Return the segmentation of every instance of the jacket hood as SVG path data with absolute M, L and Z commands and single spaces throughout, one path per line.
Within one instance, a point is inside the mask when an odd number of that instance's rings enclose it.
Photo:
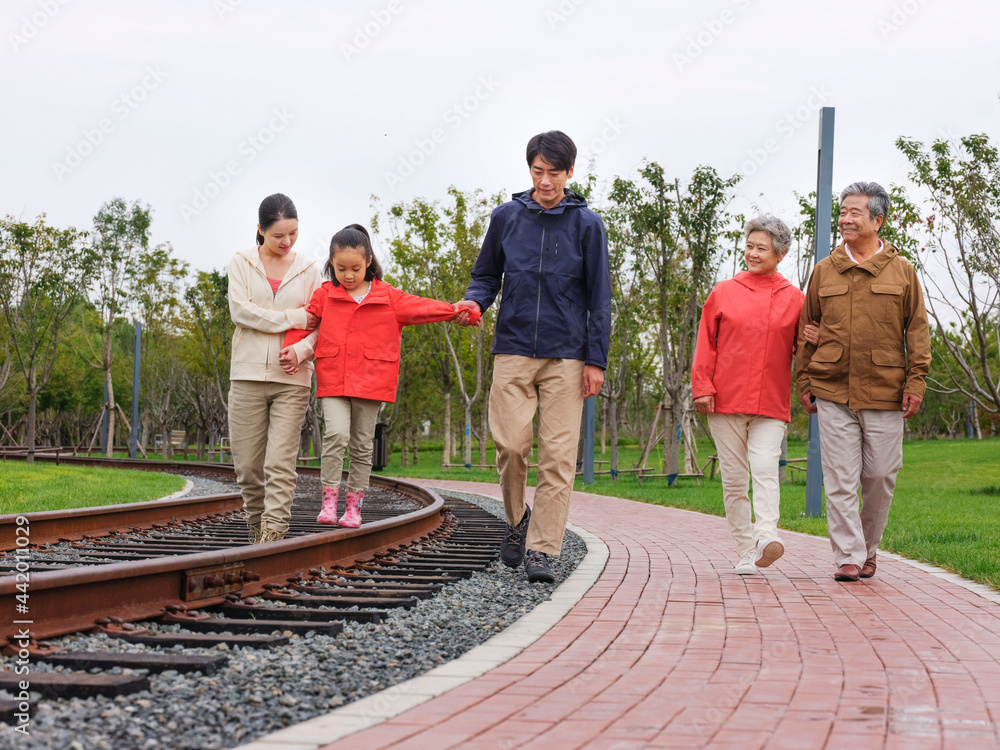
M 534 190 L 533 188 L 519 193 L 512 194 L 512 200 L 517 201 L 524 205 L 528 210 L 535 213 L 546 212 L 557 214 L 563 213 L 567 208 L 583 208 L 587 207 L 587 200 L 570 189 L 565 189 L 565 197 L 560 203 L 550 209 L 546 209 L 532 197 Z
M 742 271 L 732 278 L 736 282 L 747 288 L 755 290 L 760 289 L 769 289 L 772 294 L 782 289 L 793 285 L 778 272 L 766 275 L 754 274 L 748 271 Z
M 876 277 L 888 263 L 899 254 L 899 250 L 887 241 L 883 240 L 883 249 L 864 262 L 856 265 L 847 254 L 844 243 L 839 244 L 831 254 L 830 258 L 838 273 L 843 273 L 850 268 L 857 266 L 868 271 Z

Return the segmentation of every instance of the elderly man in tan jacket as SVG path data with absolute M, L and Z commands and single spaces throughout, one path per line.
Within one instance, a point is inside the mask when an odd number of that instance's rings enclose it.
M 922 292 L 913 266 L 891 245 L 878 238 L 891 204 L 887 192 L 876 183 L 852 183 L 842 192 L 839 226 L 843 241 L 828 257 L 817 263 L 809 281 L 801 314 L 797 361 L 797 387 L 800 400 L 807 411 L 818 415 L 829 534 L 837 568 L 835 580 L 854 581 L 875 575 L 876 554 L 888 517 L 898 471 L 902 464 L 903 420 L 919 412 L 931 358 L 928 322 Z M 807 342 L 806 324 L 818 322 L 818 343 Z

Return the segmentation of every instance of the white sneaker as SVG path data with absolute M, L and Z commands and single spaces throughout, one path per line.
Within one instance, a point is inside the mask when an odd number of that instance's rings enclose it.
M 782 556 L 784 552 L 784 547 L 782 542 L 777 537 L 759 538 L 756 548 L 754 562 L 757 567 L 768 567 Z
M 735 568 L 735 573 L 741 575 L 752 575 L 757 573 L 757 569 L 754 563 L 755 551 L 750 551 L 741 555 L 740 559 Z

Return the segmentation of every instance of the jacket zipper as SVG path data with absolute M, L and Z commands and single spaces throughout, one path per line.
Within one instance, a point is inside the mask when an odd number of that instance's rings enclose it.
M 538 286 L 536 306 L 536 316 L 534 337 L 533 346 L 533 357 L 537 357 L 537 344 L 540 316 L 540 307 L 542 283 L 542 271 L 544 255 L 544 249 L 545 227 L 543 227 L 540 250 L 538 273 Z

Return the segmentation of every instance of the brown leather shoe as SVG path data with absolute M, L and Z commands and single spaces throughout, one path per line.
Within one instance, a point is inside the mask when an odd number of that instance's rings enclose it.
M 876 562 L 876 555 L 873 555 L 867 559 L 865 563 L 860 570 L 860 578 L 872 578 L 875 574 L 877 565 Z
M 834 576 L 835 580 L 840 581 L 855 581 L 859 580 L 860 574 L 860 570 L 858 566 L 853 564 L 846 564 L 838 567 L 838 569 Z

